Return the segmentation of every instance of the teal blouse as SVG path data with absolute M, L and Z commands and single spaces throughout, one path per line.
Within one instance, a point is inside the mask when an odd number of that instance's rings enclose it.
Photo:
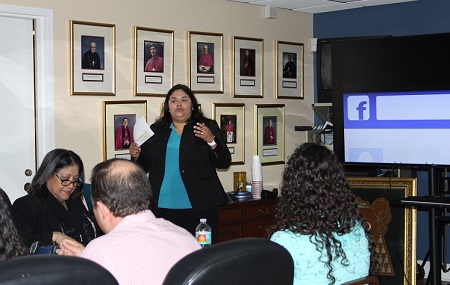
M 294 261 L 294 285 L 305 284 L 316 284 L 321 285 L 329 284 L 330 280 L 327 277 L 328 269 L 326 266 L 326 249 L 317 252 L 314 244 L 310 242 L 310 236 L 295 234 L 289 231 L 278 231 L 272 235 L 271 240 L 285 247 L 290 253 Z M 333 270 L 332 273 L 336 280 L 336 285 L 368 275 L 370 266 L 370 253 L 368 247 L 368 242 L 364 230 L 361 225 L 357 224 L 350 233 L 342 236 L 335 234 L 335 238 L 340 241 L 345 252 L 349 262 L 349 266 L 343 266 L 340 259 L 332 261 Z
M 192 207 L 184 184 L 180 175 L 179 158 L 179 152 L 181 137 L 175 130 L 173 124 L 170 125 L 172 131 L 167 144 L 165 164 L 165 172 L 158 203 L 158 208 L 179 209 L 191 209 Z

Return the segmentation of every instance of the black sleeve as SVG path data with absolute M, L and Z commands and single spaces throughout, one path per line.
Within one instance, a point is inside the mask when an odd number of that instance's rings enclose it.
M 231 155 L 224 139 L 221 134 L 221 131 L 216 121 L 215 120 L 211 120 L 208 126 L 216 138 L 214 139 L 217 144 L 216 149 L 212 150 L 211 151 L 212 160 L 216 168 L 221 169 L 227 169 L 231 164 Z
M 45 213 L 40 202 L 39 198 L 35 197 L 23 197 L 25 198 L 20 198 L 15 201 L 12 207 L 12 216 L 19 233 L 23 239 L 26 245 L 29 246 L 36 241 L 40 241 L 48 245 L 52 245 L 52 238 L 53 232 L 48 230 L 44 223 L 45 223 Z

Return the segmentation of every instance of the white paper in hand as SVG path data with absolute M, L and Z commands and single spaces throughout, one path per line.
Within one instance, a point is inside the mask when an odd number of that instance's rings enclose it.
M 151 130 L 144 117 L 141 117 L 135 124 L 134 129 L 134 133 L 135 143 L 136 143 L 140 146 L 151 137 L 154 135 L 154 132 Z

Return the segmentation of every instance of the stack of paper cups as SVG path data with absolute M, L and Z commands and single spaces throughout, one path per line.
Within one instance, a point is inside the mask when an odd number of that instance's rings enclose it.
M 253 155 L 252 168 L 252 189 L 251 189 L 253 200 L 257 200 L 261 199 L 261 194 L 263 187 L 262 171 L 262 167 L 261 162 L 259 156 L 255 155 L 254 157 Z

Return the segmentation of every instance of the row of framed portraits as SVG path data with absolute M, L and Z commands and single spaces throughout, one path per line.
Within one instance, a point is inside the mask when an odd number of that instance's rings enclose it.
M 143 117 L 147 122 L 147 100 L 135 100 L 131 101 L 103 101 L 103 140 L 104 144 L 103 159 L 118 158 L 130 158 L 129 149 L 130 144 L 134 142 L 133 129 L 137 121 Z M 262 165 L 283 164 L 285 155 L 285 104 L 254 104 L 254 145 L 255 155 L 259 155 L 261 160 Z M 245 164 L 245 103 L 212 103 L 212 118 L 216 120 L 221 130 L 221 134 L 226 142 L 232 158 L 232 164 Z
M 71 20 L 70 24 L 71 52 L 71 95 L 115 95 L 116 54 L 115 49 L 115 25 Z M 140 27 L 134 26 L 134 83 L 133 90 L 135 96 L 165 96 L 166 92 L 172 87 L 174 70 L 174 31 Z M 188 31 L 188 59 L 190 88 L 197 93 L 224 93 L 224 67 L 223 34 Z M 263 97 L 264 65 L 264 40 L 259 38 L 250 38 L 234 36 L 232 53 L 233 91 L 233 97 Z M 276 41 L 275 57 L 276 67 L 275 75 L 276 87 L 276 98 L 299 99 L 304 98 L 304 44 L 291 42 Z

